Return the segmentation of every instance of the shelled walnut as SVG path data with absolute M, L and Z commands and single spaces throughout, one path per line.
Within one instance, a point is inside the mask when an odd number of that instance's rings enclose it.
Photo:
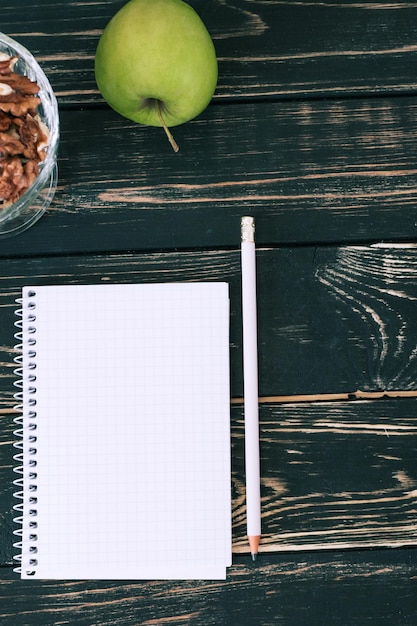
M 27 77 L 15 72 L 14 67 L 17 61 L 17 57 L 0 53 L 0 209 L 9 206 L 25 193 L 37 178 L 39 171 L 39 163 L 45 159 L 49 136 L 49 130 L 42 121 L 38 113 L 40 102 L 38 85 Z

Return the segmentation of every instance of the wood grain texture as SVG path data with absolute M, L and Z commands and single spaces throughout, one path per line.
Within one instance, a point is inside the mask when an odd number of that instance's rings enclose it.
M 181 152 L 174 156 L 160 130 L 140 127 L 114 114 L 101 99 L 94 81 L 94 52 L 103 27 L 126 0 L 70 0 L 60 3 L 2 0 L 1 30 L 27 45 L 45 69 L 60 101 L 59 189 L 48 213 L 26 234 L 0 242 L 0 620 L 2 626 L 102 625 L 277 626 L 365 625 L 414 626 L 417 622 L 416 584 L 417 506 L 417 321 L 416 118 L 417 5 L 416 1 L 326 0 L 190 0 L 212 33 L 219 60 L 219 83 L 212 103 L 198 119 L 176 129 Z M 12 571 L 13 390 L 14 300 L 23 284 L 142 282 L 161 280 L 227 280 L 231 291 L 232 476 L 234 561 L 225 582 L 173 581 L 18 581 Z M 240 296 L 239 224 L 243 213 L 254 214 L 257 226 L 263 538 L 260 560 L 254 565 L 248 559 L 245 528 Z
M 417 293 L 417 245 L 378 245 L 372 246 L 264 248 L 257 249 L 260 396 L 267 397 L 312 394 L 352 394 L 356 392 L 417 391 L 417 334 L 415 308 Z M 242 397 L 241 309 L 240 290 L 240 253 L 238 245 L 236 250 L 199 251 L 139 254 L 60 256 L 0 260 L 0 328 L 1 362 L 10 364 L 2 370 L 4 385 L 10 384 L 15 300 L 24 284 L 139 282 L 204 280 L 221 280 L 230 283 L 231 307 L 231 388 L 233 397 Z M 10 395 L 2 401 L 11 401 Z
M 339 548 L 416 545 L 417 519 L 417 469 L 416 465 L 417 441 L 416 399 L 375 401 L 314 403 L 310 404 L 262 405 L 260 425 L 261 439 L 262 536 L 261 551 L 318 550 L 325 548 Z M 233 412 L 234 434 L 233 445 L 234 475 L 234 552 L 247 552 L 245 533 L 243 446 L 243 420 Z
M 349 329 L 349 341 L 362 341 L 358 336 L 367 337 L 368 346 L 366 363 L 355 358 L 349 362 L 362 371 L 367 369 L 375 387 L 381 389 L 407 389 L 416 387 L 416 375 L 414 367 L 417 356 L 417 324 L 415 306 L 417 293 L 415 292 L 416 276 L 411 258 L 416 250 L 415 244 L 408 247 L 381 244 L 370 248 L 354 247 L 339 249 L 333 260 L 318 268 L 316 275 L 319 281 L 334 297 L 340 305 L 340 313 L 343 319 L 349 317 L 356 320 Z M 353 325 L 361 329 L 357 334 L 353 329 Z
M 122 624 L 128 626 L 163 626 L 168 623 L 183 626 L 272 626 L 321 626 L 325 624 L 342 624 L 346 626 L 357 626 L 370 623 L 386 626 L 414 626 L 417 620 L 415 597 L 416 570 L 416 551 L 408 549 L 316 554 L 282 556 L 277 560 L 263 555 L 255 566 L 251 566 L 247 559 L 236 558 L 225 582 L 173 581 L 130 582 L 126 581 L 17 581 L 10 569 L 3 569 L 0 578 L 0 594 L 2 598 L 0 619 L 3 626 L 14 626 L 18 624 L 51 626 L 66 624 L 81 626 Z
M 258 245 L 265 245 L 388 240 L 414 241 L 417 236 L 416 218 L 417 172 L 414 156 L 417 150 L 417 98 L 252 104 L 211 107 L 204 118 L 177 128 L 176 138 L 181 147 L 180 154 L 173 153 L 161 129 L 139 126 L 124 120 L 111 111 L 62 111 L 58 191 L 46 215 L 22 236 L 1 240 L 0 255 L 17 256 L 30 254 L 169 249 L 233 246 L 238 245 L 240 215 L 251 213 L 256 219 Z
M 417 451 L 417 399 L 378 401 L 313 403 L 309 404 L 261 405 L 260 414 L 262 529 L 261 553 L 278 553 L 332 549 L 416 546 L 417 525 L 417 470 L 415 462 Z M 1 439 L 0 454 L 0 503 L 3 513 L 0 519 L 0 556 L 2 565 L 12 563 L 14 551 L 12 545 L 14 525 L 12 510 L 13 504 L 12 411 L 0 412 Z M 234 406 L 231 413 L 232 425 L 232 495 L 233 553 L 249 553 L 246 535 L 243 416 L 241 407 Z
M 271 400 L 261 403 L 262 480 L 264 527 L 263 550 L 272 551 L 350 547 L 415 545 L 417 528 L 416 415 L 417 398 L 390 398 L 378 400 L 275 403 Z M 260 390 L 262 396 L 333 391 L 353 392 L 358 388 L 381 392 L 388 389 L 415 391 L 415 322 L 414 305 L 417 295 L 417 282 L 412 271 L 417 261 L 416 246 L 381 246 L 372 247 L 268 249 L 258 251 L 258 275 Z M 0 503 L 3 517 L 0 521 L 0 557 L 3 563 L 11 562 L 12 498 L 13 339 L 14 301 L 24 284 L 143 282 L 190 280 L 225 280 L 230 283 L 231 305 L 231 369 L 232 395 L 237 399 L 242 397 L 240 291 L 240 263 L 238 251 L 197 252 L 55 257 L 0 260 L 0 327 L 1 363 L 0 375 Z M 233 443 L 233 511 L 235 552 L 246 551 L 244 506 L 242 405 L 237 401 L 232 404 Z
M 351 0 L 340 2 L 325 2 L 241 0 L 189 0 L 190 4 L 198 11 L 213 37 L 219 60 L 219 84 L 215 97 L 217 101 L 240 98 L 283 98 L 308 95 L 313 97 L 357 94 L 408 93 L 416 89 L 415 67 L 417 60 L 416 32 L 417 7 L 414 1 L 388 2 L 358 2 Z M 94 54 L 100 34 L 112 15 L 124 4 L 124 0 L 85 0 L 81 3 L 74 0 L 54 4 L 35 3 L 30 0 L 19 0 L 19 11 L 12 0 L 4 0 L 2 7 L 2 31 L 23 43 L 35 54 L 47 73 L 61 103 L 81 104 L 102 102 L 94 80 Z

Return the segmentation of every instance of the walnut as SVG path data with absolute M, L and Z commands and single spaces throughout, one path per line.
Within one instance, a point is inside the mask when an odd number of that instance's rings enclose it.
M 36 82 L 32 81 L 26 76 L 15 73 L 12 71 L 7 74 L 2 75 L 1 79 L 1 83 L 8 85 L 10 89 L 22 95 L 34 95 L 39 93 L 40 89 Z
M 21 141 L 10 133 L 6 133 L 2 132 L 0 135 L 0 159 L 13 155 L 17 155 L 22 154 L 24 150 L 24 146 Z
M 0 91 L 0 110 L 4 112 L 9 113 L 16 117 L 22 116 L 30 112 L 35 112 L 39 104 L 39 99 L 33 96 L 27 97 L 21 97 L 18 93 L 14 92 L 7 96 L 2 96 Z
M 27 183 L 28 187 L 34 182 L 38 174 L 39 170 L 38 163 L 34 160 L 31 160 L 27 161 L 24 167 L 25 175 L 27 179 Z
M 0 179 L 0 197 L 8 199 L 7 205 L 13 202 L 19 197 L 19 192 L 20 182 L 23 176 L 23 166 L 19 157 L 15 156 L 1 162 L 0 167 L 2 171 Z
M 33 116 L 29 114 L 24 118 L 16 119 L 14 123 L 18 132 L 20 140 L 23 145 L 23 155 L 29 159 L 37 159 L 44 160 L 46 154 L 46 150 L 48 139 L 48 130 L 38 116 L 33 117 Z
M 9 129 L 12 123 L 12 121 L 11 117 L 1 111 L 0 112 L 0 132 L 3 132 Z
M 12 71 L 18 58 L 0 53 L 0 209 L 13 203 L 32 185 L 39 173 L 39 162 L 45 159 L 49 136 L 49 129 L 42 121 L 37 111 L 40 101 L 38 94 L 39 86 L 28 78 Z
M 15 73 L 9 69 L 9 72 L 1 74 L 0 79 L 0 110 L 18 117 L 29 112 L 35 112 L 39 104 L 39 98 L 37 95 L 39 92 L 39 86 L 27 77 Z
M 16 56 L 11 57 L 5 53 L 0 53 L 0 75 L 6 75 L 10 73 L 13 69 L 18 59 Z
M 0 197 L 7 198 L 6 206 L 17 200 L 35 181 L 39 171 L 37 162 L 31 160 L 24 163 L 17 155 L 0 162 L 0 168 L 1 172 L 0 181 Z

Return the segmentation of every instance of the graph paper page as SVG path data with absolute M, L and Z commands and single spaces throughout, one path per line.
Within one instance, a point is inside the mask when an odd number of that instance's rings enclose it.
M 229 341 L 229 305 L 227 283 L 166 283 L 162 284 L 26 287 L 23 294 L 23 349 L 24 381 L 35 371 L 36 382 L 24 382 L 24 494 L 22 578 L 109 579 L 223 578 L 231 557 Z M 36 401 L 35 411 L 29 407 L 30 389 Z M 28 437 L 36 427 L 36 444 Z M 29 460 L 36 460 L 35 472 Z M 30 499 L 34 487 L 37 497 Z

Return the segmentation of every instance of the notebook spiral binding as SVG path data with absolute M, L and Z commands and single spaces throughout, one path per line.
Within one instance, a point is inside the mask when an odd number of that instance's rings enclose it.
M 14 486 L 19 489 L 12 494 L 20 501 L 12 507 L 18 515 L 13 520 L 19 527 L 13 533 L 20 539 L 12 545 L 19 553 L 13 557 L 20 564 L 13 570 L 20 574 L 24 566 L 28 576 L 34 575 L 38 564 L 37 553 L 37 527 L 37 503 L 36 440 L 37 419 L 36 406 L 36 388 L 34 384 L 36 380 L 36 306 L 36 291 L 28 291 L 26 299 L 20 298 L 15 302 L 22 307 L 14 312 L 20 318 L 14 324 L 20 330 L 13 336 L 20 342 L 14 347 L 19 353 L 14 360 L 18 366 L 13 373 L 20 379 L 13 383 L 20 390 L 13 395 L 18 404 L 14 407 L 20 414 L 14 419 L 14 423 L 19 427 L 14 430 L 15 441 L 13 445 L 19 452 L 12 457 L 17 464 L 13 471 L 20 476 L 13 481 Z M 25 329 L 25 341 L 23 337 L 23 329 Z

